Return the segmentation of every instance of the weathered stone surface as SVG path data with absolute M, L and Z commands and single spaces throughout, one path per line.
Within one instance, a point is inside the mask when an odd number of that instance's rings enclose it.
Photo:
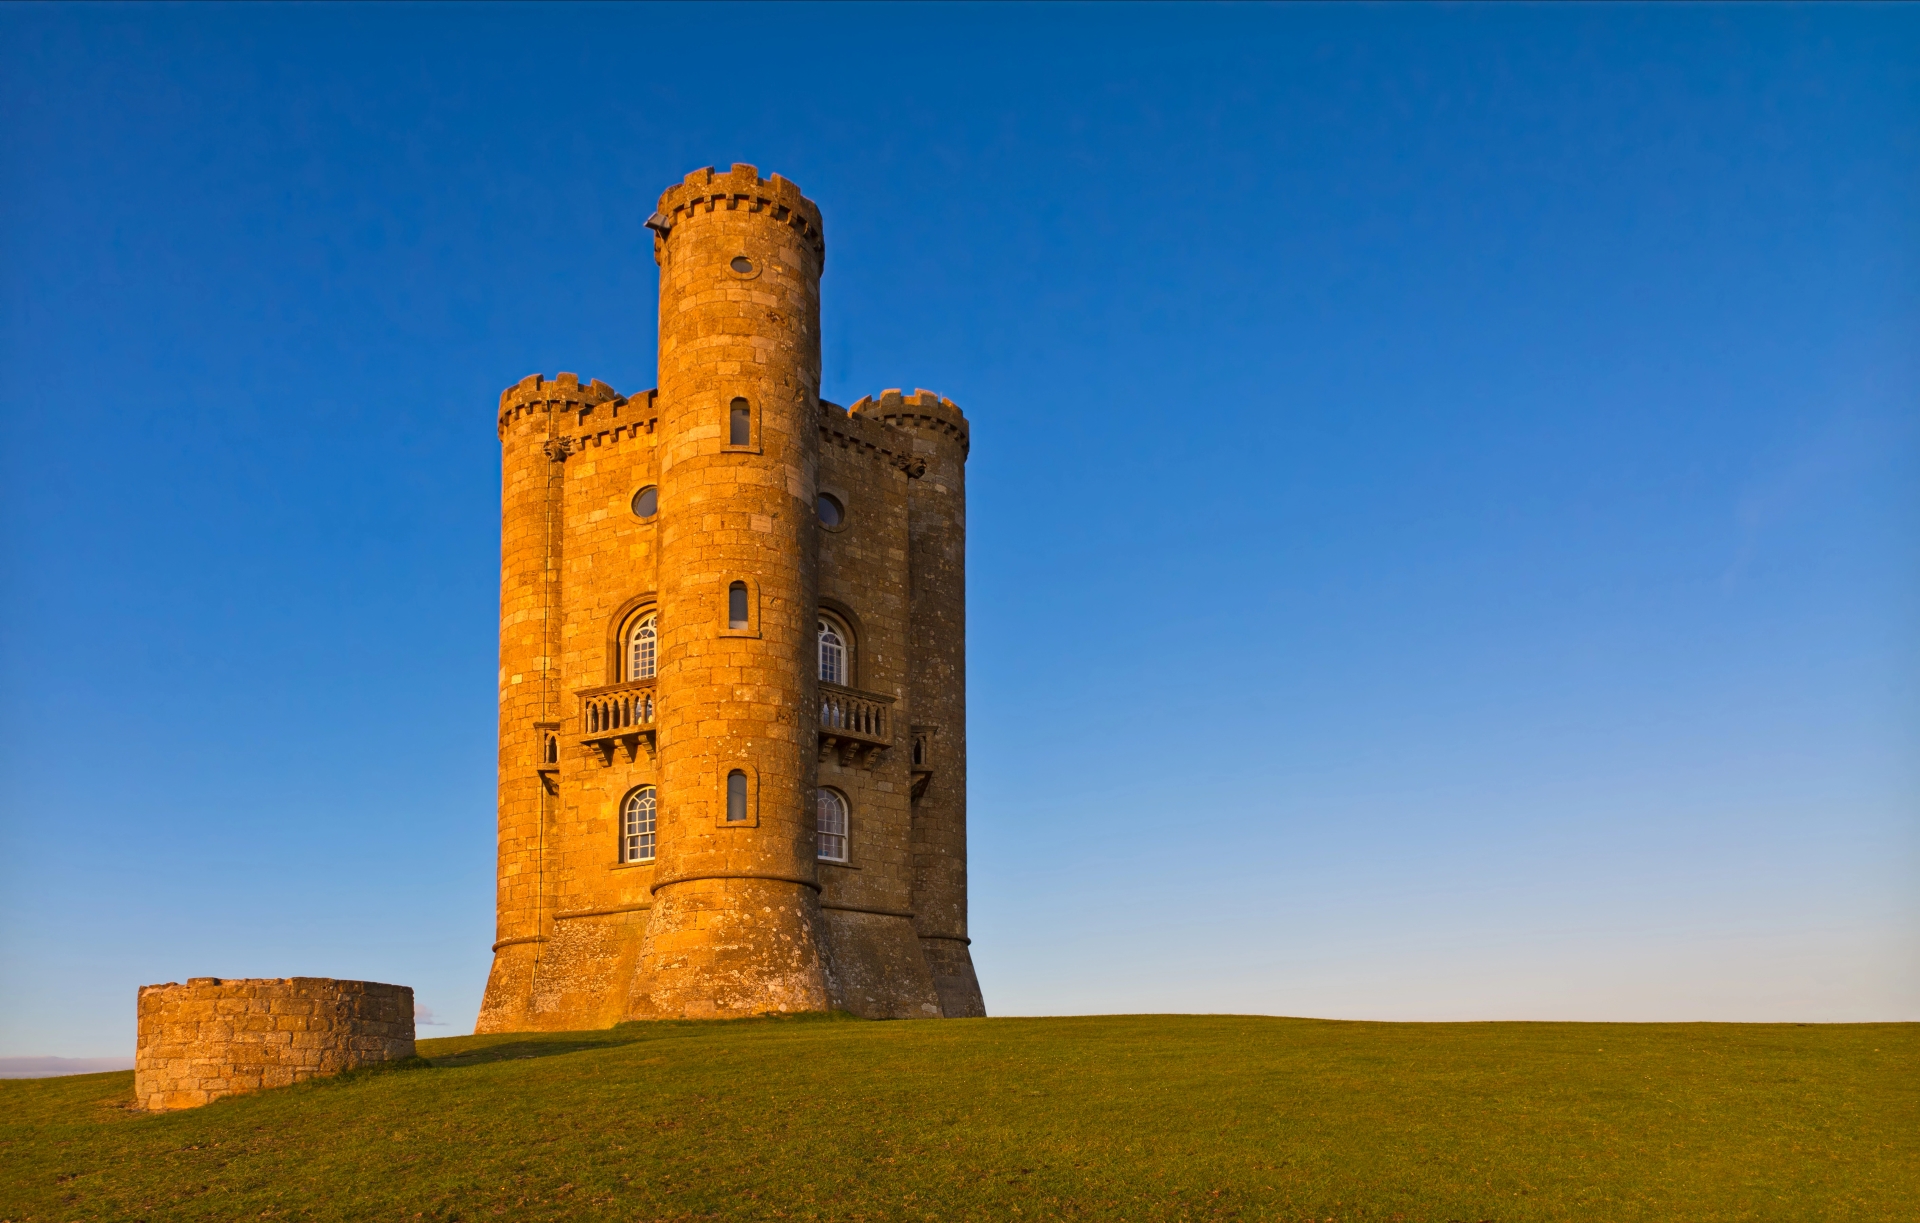
M 841 1008 L 878 1018 L 984 1014 L 966 940 L 965 805 L 964 473 L 970 427 L 955 404 L 928 391 L 886 391 L 846 409 L 820 401 L 819 283 L 826 253 L 820 213 L 789 181 L 741 166 L 696 172 L 666 191 L 652 220 L 660 279 L 660 388 L 629 396 L 571 374 L 528 377 L 502 394 L 497 422 L 503 449 L 497 945 L 477 1030 L 571 1029 L 647 1017 L 698 1017 Z M 655 855 L 622 861 L 622 804 L 642 786 L 655 793 Z M 816 813 L 820 786 L 844 796 L 849 811 L 846 862 L 820 859 Z M 844 684 L 821 684 L 818 625 L 825 614 L 849 640 Z M 655 677 L 630 675 L 629 630 L 650 614 L 658 631 Z M 748 778 L 747 819 L 727 820 L 726 775 L 737 768 Z M 732 626 L 727 590 L 737 581 L 748 590 L 747 624 Z M 822 492 L 845 508 L 844 522 L 824 526 L 815 510 Z M 730 411 L 747 404 L 750 435 L 734 445 Z M 635 494 L 657 489 L 657 513 L 638 516 Z
M 287 1084 L 378 1062 L 415 1056 L 414 1000 L 411 987 L 320 978 L 224 979 L 210 977 L 141 987 L 138 997 L 135 1093 L 138 1106 L 154 1111 L 198 1106 L 227 1095 Z

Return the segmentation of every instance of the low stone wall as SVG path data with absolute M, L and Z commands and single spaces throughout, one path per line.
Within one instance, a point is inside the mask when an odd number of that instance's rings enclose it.
M 288 1084 L 378 1062 L 415 1056 L 414 992 L 407 986 L 316 978 L 222 979 L 210 977 L 143 987 L 139 990 L 135 1084 L 136 1103 L 149 1111 L 194 1107 L 224 1096 Z

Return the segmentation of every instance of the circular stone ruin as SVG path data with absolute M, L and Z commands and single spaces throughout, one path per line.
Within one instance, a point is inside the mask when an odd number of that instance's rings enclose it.
M 225 979 L 205 977 L 139 989 L 135 1083 L 136 1105 L 154 1111 L 194 1107 L 222 1097 L 334 1074 L 356 1067 L 415 1056 L 414 1002 L 410 986 L 317 978 Z

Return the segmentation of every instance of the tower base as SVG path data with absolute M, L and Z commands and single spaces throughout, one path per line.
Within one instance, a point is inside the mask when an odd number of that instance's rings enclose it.
M 833 1007 L 865 1019 L 941 1018 L 942 1010 L 932 977 L 908 917 L 829 908 L 823 914 L 828 935 L 828 985 Z
M 710 878 L 674 883 L 659 890 L 628 994 L 627 1019 L 726 1018 L 768 1014 L 828 1011 L 831 1005 L 821 947 L 821 916 L 814 893 L 803 884 L 758 878 Z
M 496 947 L 481 1007 L 474 1031 L 479 1034 L 530 1030 L 528 1014 L 540 943 L 530 940 Z
M 968 939 L 922 936 L 919 943 L 932 974 L 942 1013 L 946 1018 L 985 1017 L 986 1013 L 982 994 L 971 958 Z

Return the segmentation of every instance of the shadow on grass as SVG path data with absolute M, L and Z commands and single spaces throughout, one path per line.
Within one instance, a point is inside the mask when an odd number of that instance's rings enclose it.
M 609 1049 L 652 1041 L 711 1036 L 721 1031 L 755 1027 L 786 1028 L 805 1025 L 870 1022 L 839 1011 L 816 1014 L 770 1015 L 725 1019 L 624 1021 L 609 1028 L 584 1031 L 508 1033 L 423 1039 L 418 1043 L 423 1056 L 437 1067 L 461 1067 L 508 1060 L 534 1059 L 599 1049 Z
M 609 1048 L 633 1042 L 601 1039 L 533 1039 L 494 1044 L 422 1060 L 437 1068 L 458 1068 L 508 1060 L 527 1060 Z

